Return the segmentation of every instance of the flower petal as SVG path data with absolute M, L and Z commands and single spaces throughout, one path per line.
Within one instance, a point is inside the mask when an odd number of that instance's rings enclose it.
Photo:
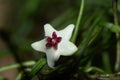
M 45 24 L 44 26 L 45 36 L 49 36 L 52 37 L 52 33 L 55 31 L 56 33 L 56 30 L 49 24 Z
M 46 52 L 46 45 L 45 47 L 46 43 L 45 39 L 43 39 L 43 40 L 35 42 L 31 44 L 32 48 L 38 51 L 45 52 Z
M 52 48 L 48 50 L 47 50 L 46 54 L 47 58 L 47 62 L 49 67 L 54 68 L 55 60 L 56 62 L 59 58 L 60 56 L 61 55 L 56 52 L 58 51 L 53 48 Z
M 71 24 L 69 25 L 64 29 L 58 32 L 60 33 L 57 35 L 59 35 L 63 38 L 61 39 L 68 40 L 71 38 L 74 27 L 74 26 L 75 25 Z
M 58 45 L 58 47 L 59 51 L 58 51 L 60 55 L 68 56 L 71 55 L 76 52 L 78 48 L 72 43 L 73 42 L 67 41 L 63 42 L 65 41 L 61 42 L 62 43 Z

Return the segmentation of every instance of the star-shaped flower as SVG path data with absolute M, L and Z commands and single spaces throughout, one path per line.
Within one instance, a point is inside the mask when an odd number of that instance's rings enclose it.
M 75 52 L 77 51 L 77 47 L 71 42 L 69 41 L 72 35 L 73 29 L 74 29 L 74 25 L 72 24 L 68 25 L 65 29 L 58 31 L 53 28 L 50 24 L 45 24 L 44 27 L 45 34 L 45 38 L 42 40 L 35 42 L 31 44 L 32 48 L 38 51 L 46 53 L 48 66 L 52 68 L 54 68 L 54 64 L 56 60 L 57 61 L 59 59 L 60 55 L 66 56 L 70 56 L 71 55 Z

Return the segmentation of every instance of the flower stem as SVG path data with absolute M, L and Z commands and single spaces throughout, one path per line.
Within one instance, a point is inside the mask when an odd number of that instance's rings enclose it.
M 29 74 L 29 78 L 31 78 L 35 76 L 46 63 L 46 59 L 45 58 L 41 58 L 33 67 L 30 73 Z
M 116 45 L 117 49 L 116 61 L 115 66 L 115 71 L 120 71 L 120 36 L 119 32 L 116 32 L 117 46 Z M 112 0 L 113 2 L 112 1 L 113 5 L 113 9 L 114 23 L 115 25 L 119 25 L 118 22 L 117 9 L 117 0 Z
M 18 64 L 14 64 L 6 66 L 0 67 L 0 72 L 11 69 L 21 67 L 21 65 L 17 63 Z M 28 62 L 23 62 L 22 65 L 25 66 L 31 66 L 35 64 L 35 61 L 26 61 Z
M 91 24 L 91 28 L 87 31 L 86 35 L 87 34 L 82 42 L 79 44 L 78 49 L 79 50 L 75 53 L 75 57 L 76 56 L 80 55 L 79 56 L 78 58 L 79 60 L 82 54 L 85 50 L 88 44 L 91 37 L 91 35 L 93 32 L 96 26 L 96 25 L 100 20 L 103 14 L 103 11 L 94 21 L 92 25 Z
M 81 4 L 78 17 L 75 28 L 73 35 L 71 39 L 71 40 L 74 44 L 76 40 L 78 34 L 79 28 L 80 23 L 83 12 L 84 4 L 84 0 L 81 0 Z

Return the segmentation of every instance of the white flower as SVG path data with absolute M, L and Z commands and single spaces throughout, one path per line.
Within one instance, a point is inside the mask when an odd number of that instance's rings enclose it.
M 45 34 L 45 38 L 42 40 L 35 42 L 31 44 L 32 48 L 38 51 L 46 53 L 48 66 L 52 68 L 54 68 L 54 64 L 56 60 L 57 61 L 59 59 L 60 55 L 66 56 L 70 56 L 71 55 L 77 51 L 77 47 L 71 42 L 69 41 L 72 35 L 73 29 L 74 29 L 74 25 L 72 24 L 68 25 L 65 29 L 58 31 L 53 28 L 50 24 L 45 24 L 44 26 Z

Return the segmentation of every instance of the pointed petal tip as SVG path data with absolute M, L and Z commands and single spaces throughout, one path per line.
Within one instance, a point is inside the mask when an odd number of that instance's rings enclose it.
M 78 50 L 78 47 L 76 45 L 75 52 Z
M 71 43 L 74 45 L 73 50 L 73 55 L 78 49 L 78 48 L 75 44 Z
M 36 44 L 34 43 L 32 43 L 31 46 L 35 51 L 36 49 Z
M 66 56 L 70 56 L 74 54 L 78 49 L 76 45 L 69 41 L 65 42 L 64 42 L 59 45 L 60 53 L 60 55 Z
M 45 49 L 47 48 L 45 46 L 46 42 L 44 38 L 43 40 L 37 41 L 31 44 L 31 46 L 34 50 L 43 52 L 47 51 Z
M 76 26 L 74 24 L 70 24 L 67 26 L 74 28 Z
M 47 23 L 47 24 L 44 25 L 44 27 L 46 27 L 51 26 L 51 25 Z
M 73 30 L 75 26 L 74 24 L 70 24 L 65 28 L 69 30 L 69 31 L 73 31 Z
M 49 66 L 50 68 L 55 69 L 55 67 L 51 66 Z
M 34 48 L 34 43 L 33 44 L 32 42 L 31 47 Z
M 47 27 L 51 28 L 53 26 L 51 25 L 47 23 L 47 24 L 44 25 L 44 28 L 49 28 Z
M 74 52 L 69 55 L 72 55 L 79 49 L 75 46 L 73 51 Z
M 70 24 L 68 25 L 75 26 L 74 24 Z
M 56 31 L 53 27 L 53 26 L 49 24 L 45 24 L 44 26 L 45 36 L 51 36 L 54 31 L 56 32 Z
M 54 66 L 54 62 L 50 61 L 47 61 L 48 66 L 53 69 L 56 68 Z

